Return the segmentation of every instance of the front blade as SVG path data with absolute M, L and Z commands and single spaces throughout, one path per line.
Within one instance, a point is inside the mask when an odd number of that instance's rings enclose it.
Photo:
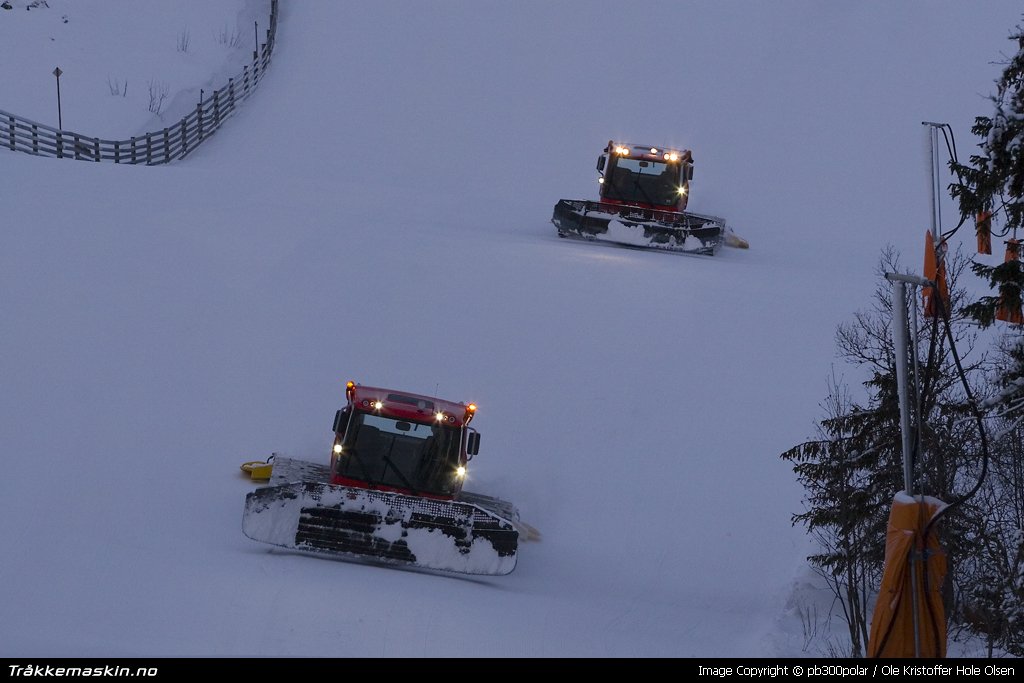
M 690 213 L 637 208 L 582 200 L 560 200 L 555 207 L 552 220 L 560 236 L 616 244 L 626 246 L 691 254 L 713 255 L 724 241 L 724 221 L 716 217 Z
M 518 532 L 511 522 L 474 504 L 429 499 L 315 482 L 300 482 L 257 489 L 247 495 L 243 521 L 243 532 L 251 539 L 283 547 L 337 556 L 368 559 L 387 563 L 468 574 L 503 575 L 515 570 Z

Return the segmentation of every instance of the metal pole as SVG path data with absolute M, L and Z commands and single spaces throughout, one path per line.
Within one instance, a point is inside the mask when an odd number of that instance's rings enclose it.
M 939 127 L 932 127 L 933 133 L 933 139 L 932 143 L 933 151 L 933 161 L 935 177 L 935 190 L 933 194 L 935 207 L 936 225 L 933 231 L 933 237 L 936 247 L 939 248 L 939 231 L 942 225 L 941 212 L 941 201 L 939 198 L 941 195 L 941 172 L 939 158 L 938 136 L 939 132 Z
M 936 209 L 938 203 L 937 194 L 937 173 L 936 169 L 937 163 L 937 152 L 936 148 L 937 138 L 937 128 L 931 125 L 930 130 L 931 166 L 931 185 L 932 207 L 931 215 L 932 225 L 932 236 L 936 241 L 938 236 L 938 226 L 939 224 Z
M 56 78 L 58 113 L 58 129 L 63 130 L 62 123 L 61 101 L 60 90 L 60 77 L 62 72 L 58 66 L 53 72 Z
M 907 334 L 907 315 L 905 282 L 896 279 L 893 283 L 893 338 L 898 397 L 899 402 L 902 443 L 904 486 L 907 495 L 913 496 L 913 483 L 911 462 L 910 415 L 907 391 L 907 357 L 908 353 Z
M 912 325 L 913 333 L 911 337 L 911 349 L 913 361 L 913 376 L 914 380 L 912 388 L 914 403 L 914 437 L 912 443 L 912 462 L 918 460 L 921 452 L 920 440 L 921 436 L 921 407 L 918 334 L 918 309 L 915 296 L 915 305 L 911 308 Z
M 906 300 L 906 284 L 913 286 L 935 286 L 930 280 L 913 276 L 887 273 L 885 277 L 893 283 L 893 333 L 902 442 L 905 493 L 909 496 L 913 496 L 912 444 L 910 430 L 910 414 L 911 408 L 908 397 L 907 356 L 909 352 L 907 334 L 908 319 Z M 915 657 L 921 657 L 920 628 L 920 603 L 917 562 L 920 560 L 916 545 L 911 550 L 909 560 Z M 916 434 L 920 433 L 920 412 L 918 391 L 918 369 L 916 343 L 917 319 L 914 307 L 914 395 L 914 422 Z
M 945 127 L 949 124 L 925 121 L 921 124 L 928 126 L 930 131 L 931 163 L 932 233 L 934 248 L 940 250 L 939 230 L 941 225 L 941 210 L 940 193 L 941 175 L 939 164 L 938 134 L 940 129 Z M 912 607 L 914 611 L 914 637 L 915 657 L 920 657 L 920 644 L 918 570 L 917 563 L 919 559 L 916 544 L 911 551 L 909 566 L 912 584 Z M 921 413 L 919 385 L 917 341 L 917 308 L 916 303 L 913 309 L 914 325 L 914 371 L 915 385 L 914 389 L 915 403 L 915 439 L 916 451 L 920 453 Z M 939 297 L 937 283 L 931 284 L 933 296 Z M 940 254 L 935 253 L 936 259 L 941 258 Z
M 939 162 L 938 134 L 940 129 L 948 127 L 949 124 L 925 121 L 921 124 L 930 127 L 930 140 L 932 168 L 931 172 L 932 218 L 932 233 L 936 245 L 938 245 L 939 229 L 941 225 L 941 203 L 938 198 L 941 193 L 941 174 Z

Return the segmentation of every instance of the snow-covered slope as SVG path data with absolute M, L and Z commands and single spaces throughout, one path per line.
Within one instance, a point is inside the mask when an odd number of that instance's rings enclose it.
M 964 134 L 984 107 L 1001 41 L 1018 18 L 1015 3 L 988 3 L 984 16 L 961 4 L 679 3 L 670 2 L 352 3 L 284 2 L 272 70 L 239 114 L 186 161 L 155 169 L 56 161 L 0 151 L 4 228 L 0 233 L 0 378 L 0 448 L 5 453 L 0 524 L 1 655 L 724 656 L 819 654 L 803 643 L 792 595 L 804 577 L 809 540 L 789 523 L 802 495 L 778 453 L 810 437 L 833 360 L 832 332 L 871 295 L 878 252 L 890 242 L 916 262 L 929 217 L 924 119 L 947 121 Z M 347 379 L 477 402 L 483 443 L 467 488 L 512 500 L 545 537 L 522 548 L 517 571 L 500 579 L 454 579 L 272 552 L 240 534 L 245 483 L 236 465 L 272 453 L 326 461 L 332 420 Z M 704 259 L 559 241 L 548 219 L 557 199 L 594 196 L 594 159 L 610 137 L 692 148 L 697 164 L 691 209 L 726 216 L 753 248 Z M 43 97 L 3 87 L 0 108 L 29 116 Z M 145 26 L 149 9 L 117 7 L 120 27 Z M 267 2 L 236 2 L 232 13 L 259 17 Z M 213 54 L 209 72 L 233 70 Z

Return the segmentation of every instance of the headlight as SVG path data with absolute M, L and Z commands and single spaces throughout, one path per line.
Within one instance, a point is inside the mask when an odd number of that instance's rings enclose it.
M 342 452 L 342 446 L 340 443 L 336 443 L 333 447 L 333 449 L 334 453 L 339 454 L 343 453 Z
M 460 478 L 464 477 L 466 473 L 466 469 L 465 467 L 460 465 L 456 470 L 456 476 Z

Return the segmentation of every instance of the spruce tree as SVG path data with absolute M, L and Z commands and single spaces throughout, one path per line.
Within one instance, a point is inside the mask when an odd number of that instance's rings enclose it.
M 960 538 L 968 552 L 960 582 L 959 609 L 965 628 L 986 638 L 991 653 L 995 646 L 1019 657 L 1024 651 L 1024 467 L 1021 460 L 1024 413 L 1024 339 L 1015 325 L 1001 340 L 1002 361 L 980 407 L 988 413 L 988 429 L 991 433 L 986 474 L 975 498 L 968 501 L 961 514 L 969 520 L 970 532 Z M 1007 239 L 1007 251 L 1015 250 L 1018 255 L 995 267 L 974 262 L 971 269 L 987 282 L 993 293 L 965 306 L 962 310 L 985 328 L 993 324 L 1002 305 L 1004 314 L 1020 310 L 1024 276 L 1017 239 L 1024 235 L 1024 30 L 1020 24 L 1009 33 L 1017 51 L 1006 63 L 991 99 L 993 114 L 976 118 L 972 131 L 979 139 L 978 150 L 966 165 L 953 160 L 949 165 L 960 181 L 951 186 L 951 195 L 958 201 L 963 221 L 979 216 L 986 219 L 993 235 Z
M 1017 52 L 1007 63 L 997 84 L 996 93 L 990 97 L 994 107 L 993 115 L 976 117 L 972 132 L 980 139 L 979 152 L 971 156 L 968 165 L 954 160 L 949 165 L 960 181 L 951 185 L 951 195 L 958 200 L 963 221 L 986 215 L 993 234 L 1011 239 L 1023 236 L 1024 220 L 1024 29 L 1019 24 L 1009 36 L 1017 44 Z M 977 263 L 972 267 L 976 274 L 987 280 L 995 295 L 982 297 L 964 309 L 983 326 L 992 325 L 1000 302 L 1013 309 L 1021 306 L 1021 292 L 1024 287 L 1024 271 L 1018 258 L 993 267 Z

